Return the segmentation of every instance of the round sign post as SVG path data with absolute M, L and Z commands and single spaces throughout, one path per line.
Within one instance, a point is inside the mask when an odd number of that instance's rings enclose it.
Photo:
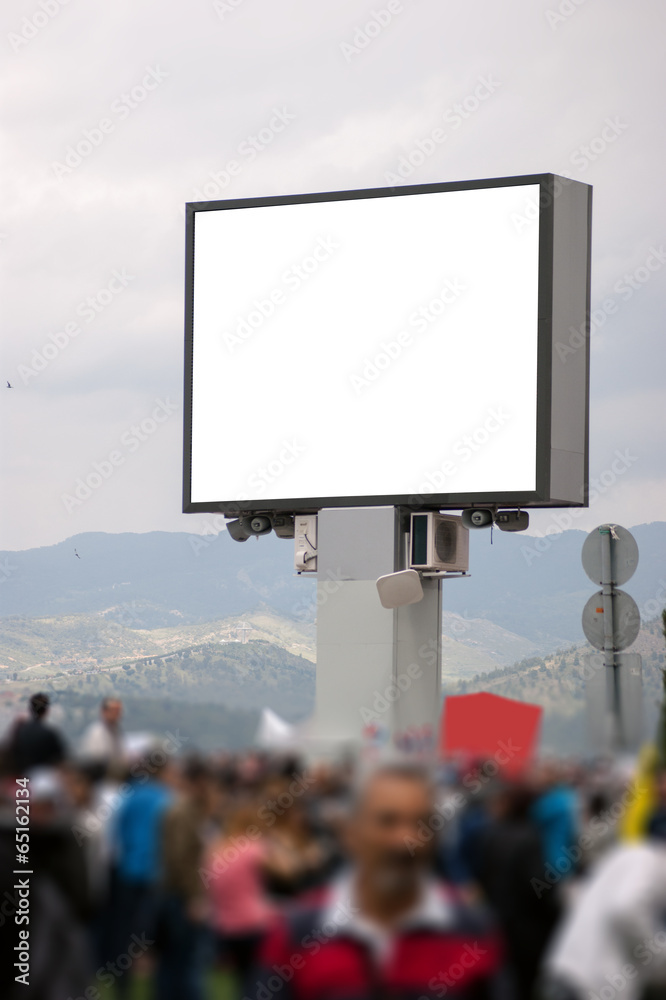
M 632 577 L 637 567 L 639 559 L 638 546 L 632 534 L 626 529 L 618 525 L 602 525 L 590 533 L 584 543 L 581 555 L 582 565 L 589 578 L 596 584 L 603 584 L 603 550 L 607 541 L 611 547 L 610 556 L 611 564 L 610 573 L 614 586 L 621 586 Z
M 623 747 L 621 691 L 617 653 L 625 649 L 634 642 L 640 629 L 640 614 L 634 599 L 616 588 L 630 579 L 638 564 L 638 547 L 630 531 L 618 525 L 603 524 L 589 534 L 583 546 L 581 557 L 584 570 L 593 582 L 601 585 L 601 591 L 590 598 L 583 611 L 582 624 L 586 639 L 596 648 L 604 652 L 604 668 L 611 670 L 612 712 L 615 721 L 615 743 Z
M 612 618 L 611 626 L 612 632 L 611 640 L 614 653 L 622 651 L 629 647 L 637 638 L 640 628 L 640 613 L 634 599 L 621 590 L 615 590 L 611 596 Z M 603 592 L 599 591 L 590 598 L 584 608 L 582 618 L 583 631 L 590 645 L 600 650 L 605 650 L 606 642 L 606 614 L 603 599 Z

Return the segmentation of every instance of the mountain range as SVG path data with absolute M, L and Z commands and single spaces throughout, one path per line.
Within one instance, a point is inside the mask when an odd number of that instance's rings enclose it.
M 271 536 L 238 544 L 226 534 L 201 536 L 182 533 L 153 532 L 144 534 L 83 533 L 54 546 L 0 554 L 0 726 L 14 710 L 16 700 L 37 686 L 51 690 L 68 712 L 68 724 L 75 732 L 84 706 L 113 691 L 123 695 L 135 719 L 145 721 L 151 714 L 167 718 L 181 706 L 208 744 L 238 744 L 249 738 L 260 708 L 268 706 L 293 721 L 308 715 L 314 703 L 316 642 L 314 578 L 293 574 L 293 544 Z M 445 691 L 478 690 L 490 685 L 513 697 L 527 697 L 547 704 L 547 719 L 556 744 L 572 740 L 571 719 L 581 728 L 583 702 L 573 663 L 586 649 L 579 618 L 585 601 L 598 589 L 585 575 L 579 559 L 585 532 L 572 530 L 542 538 L 482 530 L 470 532 L 470 578 L 443 582 L 443 679 Z M 640 563 L 635 575 L 624 587 L 636 599 L 645 621 L 656 617 L 666 602 L 666 522 L 631 528 L 640 548 Z M 656 626 L 645 627 L 652 702 L 660 687 L 661 637 Z M 216 728 L 223 709 L 236 713 L 234 725 Z M 574 670 L 573 683 L 564 688 L 555 675 Z
M 83 533 L 50 547 L 0 552 L 0 615 L 35 618 L 91 612 L 114 614 L 126 624 L 149 629 L 178 623 L 191 624 L 242 614 L 262 603 L 299 622 L 315 621 L 314 579 L 293 572 L 293 543 L 270 535 L 238 544 L 225 532 L 203 536 L 184 533 L 151 532 L 140 534 Z M 580 554 L 586 532 L 571 530 L 543 537 L 483 530 L 470 532 L 470 578 L 444 581 L 443 608 L 465 620 L 483 619 L 542 648 L 582 640 L 580 617 L 583 605 L 595 588 L 582 569 Z M 666 603 L 666 521 L 631 528 L 640 550 L 640 562 L 634 578 L 625 587 L 641 607 L 651 600 Z

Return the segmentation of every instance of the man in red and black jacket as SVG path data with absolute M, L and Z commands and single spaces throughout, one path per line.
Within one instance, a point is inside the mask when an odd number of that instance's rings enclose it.
M 352 864 L 349 870 L 316 899 L 293 910 L 274 927 L 263 948 L 260 962 L 246 987 L 243 1000 L 427 1000 L 446 996 L 450 1000 L 489 1000 L 506 996 L 500 969 L 500 944 L 486 914 L 468 905 L 451 887 L 438 883 L 430 873 L 433 808 L 432 790 L 426 771 L 413 765 L 391 764 L 375 769 L 357 798 L 347 830 L 347 847 Z

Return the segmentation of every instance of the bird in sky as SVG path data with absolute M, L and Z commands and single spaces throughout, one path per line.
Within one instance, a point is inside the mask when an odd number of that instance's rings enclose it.
M 74 551 L 76 557 L 80 559 L 81 558 L 76 549 L 76 547 Z
M 8 388 L 13 388 L 13 387 L 9 381 L 7 379 L 6 386 Z

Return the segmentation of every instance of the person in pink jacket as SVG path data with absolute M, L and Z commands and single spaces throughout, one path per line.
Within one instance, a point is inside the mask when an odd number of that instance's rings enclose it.
M 221 836 L 211 844 L 204 863 L 210 903 L 210 920 L 217 937 L 219 955 L 225 963 L 229 963 L 242 983 L 253 964 L 257 950 L 264 938 L 275 914 L 264 885 L 265 874 L 274 868 L 269 844 L 262 830 L 256 802 L 247 800 L 234 805 Z

